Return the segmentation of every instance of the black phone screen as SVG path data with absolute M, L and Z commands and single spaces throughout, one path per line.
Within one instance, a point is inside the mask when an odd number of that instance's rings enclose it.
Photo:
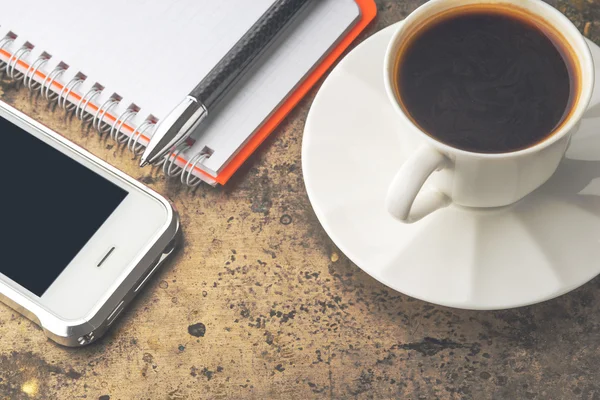
M 0 159 L 0 203 L 2 207 L 0 247 L 3 251 L 0 263 L 0 272 L 36 295 L 41 296 L 125 198 L 129 193 L 5 119 L 0 117 L 0 135 L 3 153 Z

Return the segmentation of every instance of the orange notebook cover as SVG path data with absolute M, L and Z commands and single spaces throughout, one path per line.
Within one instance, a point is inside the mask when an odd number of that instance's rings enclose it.
M 361 10 L 361 17 L 359 21 L 340 42 L 304 80 L 298 87 L 261 127 L 255 132 L 245 145 L 231 160 L 216 177 L 209 175 L 199 168 L 195 168 L 194 172 L 224 185 L 235 172 L 248 158 L 266 138 L 283 120 L 288 114 L 341 55 L 374 18 L 376 14 L 376 6 L 373 0 L 355 0 Z M 62 84 L 48 76 L 32 65 L 20 59 L 16 54 L 12 54 L 0 47 L 0 56 L 9 62 L 14 63 L 15 67 L 27 76 L 35 77 L 37 81 L 47 83 L 55 93 L 62 93 L 65 88 Z M 71 103 L 78 104 L 82 99 L 80 95 L 74 91 L 68 90 L 66 95 Z M 131 134 L 136 132 L 135 128 L 131 126 L 125 121 L 117 121 L 121 129 Z M 90 102 L 86 106 L 92 114 L 98 111 L 98 106 Z M 107 119 L 114 123 L 117 117 L 106 111 L 103 118 Z M 148 137 L 141 135 L 140 142 L 145 143 L 149 141 Z M 185 159 L 178 157 L 178 161 L 185 163 Z

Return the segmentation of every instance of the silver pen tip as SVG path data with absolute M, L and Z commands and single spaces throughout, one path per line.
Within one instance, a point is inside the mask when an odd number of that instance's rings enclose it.
M 187 139 L 194 130 L 207 115 L 206 108 L 193 97 L 188 96 L 180 104 L 163 119 L 159 123 L 156 127 L 148 144 L 141 158 L 140 166 L 142 167 L 148 164 L 153 164 L 158 162 L 172 150 L 176 148 Z

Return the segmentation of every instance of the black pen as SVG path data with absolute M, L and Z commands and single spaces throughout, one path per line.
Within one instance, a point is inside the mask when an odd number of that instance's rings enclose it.
M 173 149 L 185 141 L 207 116 L 209 112 L 223 97 L 252 62 L 296 15 L 309 0 L 277 0 L 211 71 L 190 93 L 183 101 L 164 118 L 160 121 L 146 149 L 141 158 L 141 167 L 159 161 Z

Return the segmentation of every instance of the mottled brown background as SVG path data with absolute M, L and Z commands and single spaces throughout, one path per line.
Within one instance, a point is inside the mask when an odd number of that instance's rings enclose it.
M 367 276 L 338 251 L 321 228 L 309 204 L 303 184 L 300 157 L 303 123 L 317 88 L 296 109 L 226 187 L 189 190 L 165 180 L 161 174 L 140 169 L 129 154 L 80 125 L 8 81 L 1 82 L 2 98 L 172 199 L 181 214 L 186 239 L 180 252 L 157 276 L 104 340 L 84 349 L 67 349 L 52 344 L 34 324 L 0 305 L 0 398 L 21 399 L 219 399 L 295 399 L 318 398 L 353 399 L 390 398 L 600 399 L 600 278 L 559 299 L 523 309 L 493 312 L 469 312 L 434 306 L 394 292 Z M 595 0 L 551 1 L 568 15 L 587 36 L 600 43 L 600 3 Z M 377 0 L 379 15 L 360 40 L 403 18 L 423 1 Z M 5 195 L 20 196 L 17 188 L 1 187 Z

